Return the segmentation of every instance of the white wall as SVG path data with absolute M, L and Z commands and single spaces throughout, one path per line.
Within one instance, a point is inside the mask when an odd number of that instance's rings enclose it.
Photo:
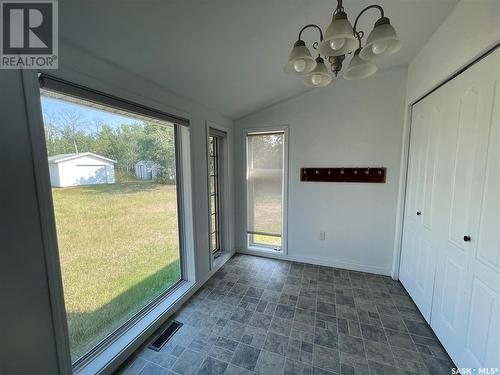
M 390 275 L 392 267 L 402 134 L 404 115 L 406 70 L 379 71 L 375 76 L 359 81 L 338 80 L 327 88 L 314 90 L 251 115 L 235 122 L 235 180 L 236 224 L 236 249 L 245 249 L 244 180 L 244 129 L 289 124 L 288 259 L 362 270 Z M 336 167 L 388 167 L 387 184 L 309 183 L 299 181 L 300 167 Z M 319 231 L 326 231 L 326 241 L 319 241 Z
M 471 61 L 476 57 L 493 46 L 500 41 L 500 0 L 461 0 L 454 9 L 421 50 L 411 61 L 408 68 L 407 97 L 407 103 L 415 101 Z
M 21 72 L 0 70 L 0 111 L 1 115 L 0 136 L 0 155 L 5 165 L 0 169 L 1 180 L 10 182 L 1 186 L 0 203 L 1 221 L 0 278 L 0 298 L 2 302 L 0 336 L 0 374 L 60 374 L 65 370 L 58 370 L 54 329 L 52 322 L 49 290 L 35 186 L 33 163 L 28 132 L 27 107 L 23 94 Z M 190 133 L 192 174 L 196 276 L 199 285 L 210 276 L 209 263 L 209 240 L 206 124 L 207 120 L 232 128 L 232 122 L 217 113 L 189 100 L 162 89 L 156 84 L 66 45 L 60 45 L 60 69 L 46 72 L 52 75 L 157 109 L 190 119 Z M 234 206 L 229 202 L 231 207 L 228 222 L 233 224 Z M 234 245 L 230 243 L 229 248 L 234 250 Z

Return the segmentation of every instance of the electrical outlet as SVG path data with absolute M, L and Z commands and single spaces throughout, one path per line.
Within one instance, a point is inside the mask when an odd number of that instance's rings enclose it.
M 326 234 L 324 231 L 321 231 L 320 234 L 319 239 L 323 241 L 325 240 Z

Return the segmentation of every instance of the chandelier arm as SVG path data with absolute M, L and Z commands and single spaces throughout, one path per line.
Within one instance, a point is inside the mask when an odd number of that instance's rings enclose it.
M 315 28 L 319 31 L 320 37 L 320 42 L 323 41 L 323 33 L 321 29 L 318 25 L 314 24 L 309 24 L 305 26 L 300 30 L 298 39 L 301 40 L 302 40 L 301 36 L 302 36 L 303 31 L 309 28 Z
M 362 14 L 371 9 L 377 9 L 380 11 L 382 19 L 385 15 L 384 14 L 384 10 L 381 6 L 374 4 L 375 5 L 371 5 L 363 9 L 358 15 L 355 21 L 353 29 L 354 30 L 354 34 L 356 37 L 357 33 L 357 25 L 358 21 Z
M 355 30 L 355 35 L 358 40 L 359 46 L 360 49 L 362 47 L 362 43 L 361 41 L 364 36 L 365 33 L 362 31 L 358 31 L 357 33 Z

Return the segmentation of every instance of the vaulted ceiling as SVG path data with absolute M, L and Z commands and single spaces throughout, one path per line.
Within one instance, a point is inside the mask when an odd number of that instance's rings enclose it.
M 325 30 L 331 20 L 331 14 L 337 2 L 332 0 L 105 0 L 69 0 L 60 3 L 61 36 L 64 41 L 155 83 L 173 92 L 191 99 L 230 118 L 236 119 L 277 102 L 310 90 L 297 78 L 286 75 L 282 68 L 301 27 L 309 23 L 317 23 Z M 406 66 L 454 7 L 458 0 L 380 0 L 372 2 L 382 5 L 404 44 L 401 51 L 379 64 L 381 69 Z M 362 8 L 372 3 L 365 0 L 344 0 L 344 6 L 352 22 Z M 370 31 L 379 15 L 375 12 L 369 12 L 360 21 L 360 29 Z M 308 30 L 304 38 L 309 45 L 318 38 L 314 30 Z

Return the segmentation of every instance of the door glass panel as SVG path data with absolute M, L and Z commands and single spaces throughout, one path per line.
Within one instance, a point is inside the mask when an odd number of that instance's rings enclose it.
M 269 246 L 279 249 L 282 245 L 282 238 L 284 171 L 284 132 L 261 134 L 248 134 L 247 139 L 247 224 L 250 244 Z

